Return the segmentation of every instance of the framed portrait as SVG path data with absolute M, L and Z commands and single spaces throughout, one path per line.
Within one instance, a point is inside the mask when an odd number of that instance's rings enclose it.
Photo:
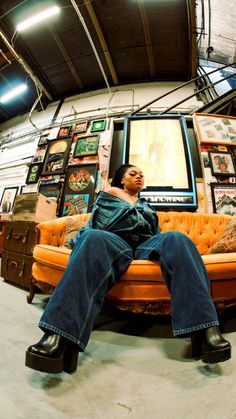
M 54 182 L 56 183 L 42 184 L 39 187 L 39 188 L 38 192 L 45 196 L 49 198 L 55 198 L 56 201 L 58 201 L 60 194 L 61 188 L 62 186 L 60 182 Z
M 106 126 L 106 122 L 105 119 L 102 119 L 98 120 L 92 121 L 91 128 L 91 132 L 104 131 Z
M 88 125 L 88 120 L 82 120 L 84 121 L 80 121 L 75 124 L 74 131 L 76 133 L 82 133 L 87 131 Z
M 70 151 L 72 139 L 70 136 L 64 139 L 60 139 L 50 140 L 47 148 L 42 171 L 42 175 L 52 175 L 61 174 L 65 173 L 65 168 L 67 163 L 68 157 Z
M 236 215 L 236 184 L 226 184 L 212 183 L 210 184 L 211 188 L 212 200 L 213 209 L 214 213 L 222 214 L 226 214 L 232 216 L 232 215 Z
M 7 187 L 5 188 L 4 188 L 0 203 L 0 211 L 3 212 L 11 212 L 14 204 L 15 198 L 17 194 L 18 190 L 18 187 Z
M 30 165 L 29 168 L 26 180 L 26 184 L 30 184 L 37 183 L 40 175 L 41 173 L 42 167 L 42 163 L 34 163 Z
M 92 135 L 84 137 L 79 137 L 77 138 L 74 150 L 73 157 L 77 157 L 93 155 L 97 155 L 98 151 L 99 137 L 99 135 Z
M 97 163 L 93 164 L 85 164 L 73 166 L 69 166 L 67 170 L 63 194 L 60 211 L 61 216 L 73 215 L 77 214 L 86 213 L 91 211 L 91 204 L 93 203 L 95 186 L 98 164 Z
M 224 152 L 213 150 L 212 151 L 208 151 L 209 161 L 211 169 L 212 175 L 217 176 L 217 175 L 224 176 L 236 176 L 236 169 L 234 160 L 233 155 L 229 152 Z
M 59 129 L 57 137 L 60 138 L 62 138 L 70 136 L 72 133 L 72 125 L 68 125 L 66 126 L 61 126 Z
M 221 115 L 202 113 L 195 113 L 193 116 L 193 121 L 200 143 L 222 144 L 227 145 L 236 145 L 236 117 Z

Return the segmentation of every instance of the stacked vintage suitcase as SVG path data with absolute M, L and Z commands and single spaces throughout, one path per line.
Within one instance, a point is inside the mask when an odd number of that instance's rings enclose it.
M 56 218 L 56 203 L 51 201 L 41 194 L 37 193 L 29 193 L 25 194 L 19 195 L 16 198 L 12 213 L 11 220 L 6 223 L 2 256 L 1 269 L 1 275 L 5 281 L 9 282 L 24 288 L 29 289 L 31 285 L 31 271 L 33 260 L 33 249 L 37 241 L 36 227 L 37 223 L 51 219 Z

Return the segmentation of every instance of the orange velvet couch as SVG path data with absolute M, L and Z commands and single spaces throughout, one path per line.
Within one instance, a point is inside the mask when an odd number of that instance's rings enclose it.
M 210 279 L 212 297 L 219 314 L 227 307 L 236 306 L 236 253 L 225 253 L 209 254 L 209 250 L 221 237 L 229 220 L 236 218 L 225 215 L 182 212 L 158 212 L 161 231 L 177 230 L 189 236 L 195 243 L 201 255 Z M 162 276 L 159 263 L 145 260 L 134 260 L 118 282 L 108 292 L 106 302 L 119 309 L 138 313 L 171 315 L 170 297 Z M 28 303 L 32 302 L 34 295 L 38 288 L 47 293 L 51 293 L 61 278 L 69 259 L 71 250 L 63 246 L 68 216 L 40 223 L 35 227 L 38 231 L 38 242 L 33 251 L 34 262 L 32 268 L 32 287 L 27 297 Z M 91 214 L 81 214 L 69 218 L 85 222 Z

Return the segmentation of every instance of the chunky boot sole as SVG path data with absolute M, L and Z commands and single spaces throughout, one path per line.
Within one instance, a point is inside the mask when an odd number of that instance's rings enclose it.
M 25 365 L 30 368 L 39 371 L 47 373 L 59 373 L 63 371 L 68 373 L 72 373 L 76 371 L 77 367 L 78 357 L 78 350 L 67 345 L 64 350 L 59 357 L 55 358 L 56 357 L 49 357 L 34 353 L 30 351 L 26 351 Z
M 192 357 L 195 359 L 201 359 L 203 363 L 212 364 L 220 362 L 223 362 L 231 358 L 231 346 L 229 345 L 228 347 L 220 349 L 214 350 L 208 350 L 203 348 L 202 341 L 199 337 L 200 336 L 192 336 L 191 340 L 192 344 Z
M 201 358 L 203 363 L 212 364 L 216 363 L 223 362 L 231 358 L 231 347 L 230 347 L 222 349 L 213 351 L 203 351 L 202 357 Z

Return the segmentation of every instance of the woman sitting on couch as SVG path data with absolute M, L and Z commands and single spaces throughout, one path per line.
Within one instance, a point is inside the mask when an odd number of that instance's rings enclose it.
M 208 277 L 200 255 L 194 243 L 185 235 L 176 231 L 161 233 L 158 228 L 158 218 L 156 212 L 145 200 L 139 197 L 139 192 L 144 186 L 144 176 L 139 168 L 130 164 L 120 166 L 113 179 L 112 186 L 105 192 L 100 192 L 95 203 L 87 226 L 79 231 L 73 242 L 73 250 L 66 270 L 50 299 L 39 322 L 39 326 L 45 333 L 39 342 L 29 347 L 26 353 L 26 365 L 31 368 L 48 373 L 65 371 L 70 373 L 75 371 L 77 367 L 78 352 L 84 352 L 97 316 L 100 312 L 108 289 L 112 287 L 134 259 L 154 260 L 160 263 L 162 273 L 171 296 L 173 336 L 192 336 L 193 357 L 200 358 L 206 363 L 216 363 L 228 360 L 231 356 L 231 344 L 223 338 L 219 330 L 216 310 L 210 295 Z

